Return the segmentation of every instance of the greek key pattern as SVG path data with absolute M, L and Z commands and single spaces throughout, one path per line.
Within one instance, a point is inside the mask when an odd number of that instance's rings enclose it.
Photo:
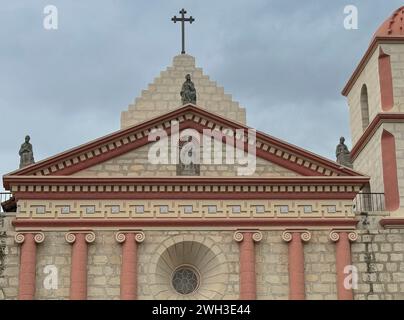
M 351 201 L 316 200 L 298 200 L 294 201 L 288 200 L 205 200 L 198 201 L 194 200 L 111 200 L 107 201 L 73 200 L 52 200 L 48 201 L 34 200 L 19 200 L 17 211 L 17 218 L 56 218 L 60 219 L 81 218 L 166 218 L 170 217 L 193 218 L 284 218 L 317 218 L 321 217 L 340 218 L 354 217 Z

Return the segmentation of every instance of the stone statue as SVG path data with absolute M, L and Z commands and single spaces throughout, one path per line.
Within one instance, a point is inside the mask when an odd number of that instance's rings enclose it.
M 186 80 L 182 86 L 181 92 L 180 93 L 182 100 L 182 104 L 184 105 L 188 103 L 196 104 L 196 92 L 194 84 L 191 80 L 191 75 L 189 74 L 187 74 L 185 78 Z
M 22 168 L 29 165 L 34 163 L 35 162 L 34 160 L 32 144 L 28 141 L 30 141 L 30 136 L 27 135 L 25 138 L 25 142 L 21 145 L 21 147 L 19 151 L 20 159 L 20 166 L 18 167 Z
M 351 159 L 350 152 L 344 142 L 345 142 L 345 138 L 343 137 L 340 138 L 340 143 L 337 145 L 336 150 L 337 163 L 338 163 L 347 167 L 352 168 L 353 168 L 353 165 Z

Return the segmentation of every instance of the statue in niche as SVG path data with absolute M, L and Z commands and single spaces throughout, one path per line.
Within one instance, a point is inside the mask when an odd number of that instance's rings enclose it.
M 35 163 L 33 153 L 33 149 L 32 144 L 28 141 L 30 141 L 30 137 L 28 134 L 25 138 L 25 142 L 21 145 L 19 152 L 20 158 L 20 164 L 19 168 L 22 168 L 31 164 Z
M 336 149 L 336 153 L 337 163 L 350 168 L 353 168 L 353 164 L 352 164 L 350 152 L 344 142 L 345 142 L 345 138 L 343 137 L 340 138 L 340 142 L 337 146 Z
M 197 150 L 194 150 L 199 148 L 199 144 L 195 141 L 193 141 L 191 136 L 179 141 L 179 161 L 176 167 L 176 172 L 177 176 L 200 176 L 200 162 L 199 158 L 196 154 Z M 182 161 L 186 159 L 186 161 Z
M 191 80 L 191 75 L 187 74 L 185 78 L 187 80 L 183 83 L 182 88 L 180 93 L 182 100 L 182 105 L 184 105 L 188 103 L 196 104 L 196 90 L 194 84 Z

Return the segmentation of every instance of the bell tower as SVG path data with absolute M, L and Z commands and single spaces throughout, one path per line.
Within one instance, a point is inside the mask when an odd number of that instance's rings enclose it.
M 397 211 L 400 207 L 404 209 L 404 7 L 400 7 L 381 25 L 374 35 L 367 51 L 343 90 L 342 93 L 348 100 L 353 148 L 351 153 L 354 169 L 371 177 L 369 191 L 373 193 L 384 193 L 385 201 L 385 209 L 389 211 Z

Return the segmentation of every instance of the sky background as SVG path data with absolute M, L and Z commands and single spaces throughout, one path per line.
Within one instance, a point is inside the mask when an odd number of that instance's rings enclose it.
M 180 53 L 180 25 L 172 23 L 171 19 L 183 7 L 197 20 L 191 26 L 187 25 L 187 53 L 195 56 L 197 65 L 247 109 L 247 125 L 334 160 L 335 147 L 341 135 L 347 137 L 347 145 L 351 148 L 347 101 L 340 92 L 365 52 L 376 29 L 403 2 L 398 0 L 334 0 L 330 1 L 312 0 L 234 0 L 230 1 L 164 0 L 143 1 L 125 0 L 46 0 L 1 0 L 0 12 L 0 175 L 6 174 L 19 166 L 18 150 L 26 134 L 30 134 L 36 161 L 120 129 L 120 114 L 160 72 L 170 65 L 174 56 Z M 59 15 L 59 29 L 50 31 L 43 28 L 44 8 L 48 4 L 56 5 Z M 356 5 L 359 11 L 359 30 L 344 29 L 344 7 L 351 4 Z

